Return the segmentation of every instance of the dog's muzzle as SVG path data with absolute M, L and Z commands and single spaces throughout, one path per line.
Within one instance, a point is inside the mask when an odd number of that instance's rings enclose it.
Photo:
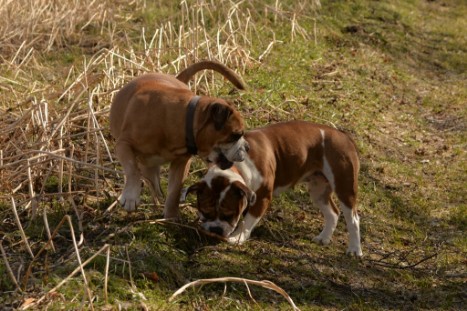
M 230 168 L 233 164 L 233 162 L 241 162 L 245 160 L 248 152 L 250 148 L 248 143 L 243 137 L 234 143 L 220 145 L 212 151 L 207 160 L 210 162 L 214 163 L 224 170 Z
M 233 233 L 234 228 L 230 225 L 224 221 L 217 220 L 213 221 L 205 222 L 201 223 L 201 227 L 205 230 L 218 235 L 221 236 L 226 237 L 231 234 L 232 231 Z
M 232 162 L 239 162 L 244 161 L 250 148 L 248 142 L 242 137 L 232 145 L 226 148 L 221 148 L 222 153 L 224 154 L 227 159 L 228 160 Z
M 209 231 L 217 235 L 222 236 L 223 236 L 224 231 L 223 230 L 220 226 L 215 226 L 217 227 L 211 227 L 210 226 Z

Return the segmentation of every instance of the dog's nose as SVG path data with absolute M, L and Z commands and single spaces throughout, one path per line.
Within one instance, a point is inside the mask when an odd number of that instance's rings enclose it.
M 217 226 L 215 227 L 210 227 L 209 230 L 211 232 L 218 235 L 223 236 L 223 229 L 221 227 Z

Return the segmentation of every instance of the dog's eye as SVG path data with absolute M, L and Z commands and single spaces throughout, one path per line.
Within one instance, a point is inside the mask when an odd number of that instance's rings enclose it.
M 228 140 L 228 142 L 235 142 L 239 140 L 244 134 L 244 132 L 242 131 L 240 132 L 236 132 L 231 134 Z

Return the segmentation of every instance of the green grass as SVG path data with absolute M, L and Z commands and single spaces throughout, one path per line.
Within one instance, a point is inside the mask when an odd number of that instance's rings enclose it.
M 94 297 L 93 308 L 102 310 L 147 308 L 154 310 L 291 310 L 284 298 L 269 290 L 250 286 L 252 300 L 244 284 L 213 284 L 188 290 L 171 303 L 167 299 L 186 282 L 203 278 L 233 276 L 274 282 L 288 293 L 301 310 L 369 310 L 394 309 L 461 310 L 466 302 L 467 205 L 466 190 L 466 100 L 467 44 L 465 35 L 467 7 L 462 1 L 322 1 L 322 8 L 316 11 L 300 2 L 282 0 L 280 14 L 274 14 L 275 2 L 246 1 L 239 6 L 240 16 L 251 14 L 251 43 L 238 42 L 256 60 L 275 38 L 273 48 L 262 61 L 247 61 L 242 75 L 248 86 L 248 91 L 231 93 L 231 86 L 223 81 L 197 85 L 198 90 L 231 99 L 237 104 L 250 128 L 286 120 L 303 119 L 337 126 L 351 133 L 359 148 L 361 161 L 359 204 L 364 258 L 360 261 L 344 256 L 347 240 L 344 222 L 340 219 L 332 244 L 324 247 L 311 242 L 322 227 L 323 219 L 301 186 L 274 199 L 271 207 L 246 244 L 239 247 L 217 242 L 183 226 L 150 224 L 149 220 L 162 218 L 162 207 L 154 207 L 147 191 L 142 195 L 144 205 L 132 216 L 115 207 L 111 213 L 104 213 L 119 192 L 124 177 L 102 172 L 95 190 L 94 171 L 81 166 L 73 180 L 74 197 L 86 241 L 81 248 L 81 258 L 88 258 L 106 243 L 111 244 L 108 301 L 103 298 L 105 256 L 100 256 L 84 269 Z M 77 24 L 73 35 L 63 38 L 64 43 L 31 59 L 19 69 L 6 62 L 0 66 L 1 115 L 5 123 L 30 107 L 16 106 L 32 96 L 49 100 L 51 114 L 58 120 L 76 98 L 85 109 L 93 87 L 101 85 L 94 107 L 109 107 L 112 88 L 118 89 L 123 81 L 107 85 L 102 82 L 112 69 L 99 63 L 90 69 L 89 77 L 59 101 L 58 97 L 99 53 L 101 47 L 114 48 L 117 54 L 142 63 L 149 71 L 157 68 L 157 49 L 151 49 L 147 57 L 142 32 L 144 26 L 146 45 L 163 22 L 182 23 L 179 2 L 137 2 L 119 5 L 108 11 L 112 18 L 94 21 L 81 30 L 86 21 Z M 53 193 L 58 191 L 58 174 L 32 171 L 39 190 L 44 182 L 45 194 L 36 210 L 26 206 L 29 194 L 27 181 L 14 193 L 17 172 L 2 180 L 0 211 L 2 243 L 14 272 L 22 277 L 31 259 L 25 250 L 11 211 L 10 195 L 16 198 L 23 225 L 35 254 L 47 241 L 42 216 L 45 208 L 52 231 L 66 213 L 72 216 L 75 232 L 80 223 L 69 201 L 61 202 Z M 4 260 L 0 261 L 1 304 L 8 308 L 18 308 L 26 297 L 39 298 L 78 266 L 68 226 L 64 224 L 54 241 L 57 252 L 49 250 L 35 261 L 32 274 L 23 293 L 18 292 L 8 276 Z M 81 303 L 87 300 L 82 279 L 79 273 L 40 306 L 52 310 L 91 308 Z M 206 17 L 206 31 L 213 35 L 219 21 L 225 22 L 226 8 L 219 7 Z M 132 63 L 121 61 L 112 70 L 122 73 L 123 80 L 145 71 Z M 191 197 L 182 211 L 182 225 L 193 225 L 196 216 Z M 204 164 L 195 160 L 187 185 L 201 178 Z M 177 48 L 164 45 L 162 64 L 173 60 Z M 292 40 L 291 18 L 295 15 L 306 36 L 297 32 Z M 103 113 L 98 119 L 110 144 L 107 115 Z M 88 140 L 77 136 L 70 139 L 79 153 Z M 11 44 L 11 55 L 5 47 L 4 59 L 11 60 L 20 47 Z M 7 136 L 0 134 L 1 150 L 9 148 Z M 63 192 L 68 190 L 67 174 L 63 179 Z M 80 128 L 75 124 L 71 132 L 79 134 Z M 41 137 L 29 137 L 31 145 Z M 78 126 L 87 127 L 86 118 Z M 0 174 L 10 173 L 4 167 Z M 165 71 L 175 72 L 169 65 Z

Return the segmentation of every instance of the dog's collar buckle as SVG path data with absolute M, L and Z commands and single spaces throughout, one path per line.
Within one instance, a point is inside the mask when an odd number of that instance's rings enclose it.
M 200 96 L 194 96 L 190 101 L 188 104 L 187 109 L 186 120 L 185 124 L 186 142 L 186 146 L 189 154 L 195 155 L 199 152 L 198 151 L 195 140 L 194 133 L 194 127 L 193 129 L 194 122 L 195 110 L 200 98 Z

